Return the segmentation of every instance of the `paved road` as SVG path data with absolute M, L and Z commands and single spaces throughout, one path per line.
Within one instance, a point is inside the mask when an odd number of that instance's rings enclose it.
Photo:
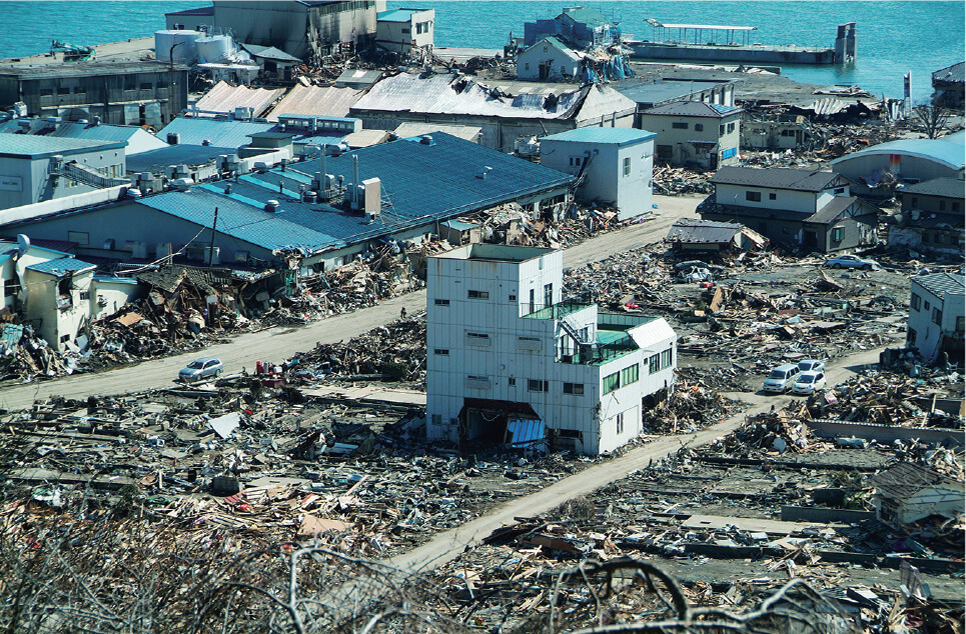
M 317 342 L 330 343 L 349 339 L 397 318 L 404 307 L 410 316 L 425 309 L 426 291 L 417 291 L 387 300 L 376 306 L 321 320 L 296 328 L 275 328 L 260 332 L 240 335 L 228 343 L 211 346 L 202 353 L 197 351 L 97 373 L 85 374 L 0 389 L 0 407 L 12 410 L 29 408 L 35 400 L 57 395 L 84 400 L 90 395 L 102 396 L 171 387 L 178 371 L 198 356 L 213 356 L 222 360 L 228 372 L 240 371 L 244 367 L 252 371 L 258 359 L 277 363 L 313 348 Z M 564 266 L 579 266 L 631 248 L 663 239 L 672 223 L 681 216 L 692 216 L 702 197 L 672 197 L 654 196 L 658 209 L 651 219 L 592 239 L 565 251 Z
M 390 565 L 401 570 L 415 572 L 430 570 L 454 559 L 467 547 L 478 543 L 499 527 L 515 523 L 513 518 L 519 516 L 531 517 L 551 510 L 570 499 L 591 494 L 602 486 L 625 477 L 649 464 L 673 453 L 686 444 L 693 447 L 706 444 L 740 426 L 746 416 L 767 411 L 773 406 L 778 409 L 794 397 L 771 396 L 761 393 L 735 393 L 727 396 L 740 399 L 752 405 L 747 411 L 693 434 L 666 436 L 631 450 L 621 457 L 597 464 L 534 493 L 508 501 L 485 515 L 456 528 L 448 530 L 421 546 L 386 561 Z M 844 357 L 829 365 L 827 373 L 830 385 L 843 381 L 866 365 L 878 363 L 879 349 L 877 349 L 860 352 Z

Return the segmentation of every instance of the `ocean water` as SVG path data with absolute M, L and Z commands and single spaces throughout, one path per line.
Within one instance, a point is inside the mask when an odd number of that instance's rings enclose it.
M 695 23 L 757 26 L 752 41 L 767 44 L 793 44 L 801 46 L 832 46 L 838 23 L 857 22 L 858 61 L 852 66 L 785 66 L 782 72 L 794 80 L 818 84 L 855 84 L 878 95 L 902 97 L 904 73 L 912 73 L 913 101 L 926 100 L 931 92 L 930 75 L 934 71 L 964 59 L 966 44 L 966 1 L 941 2 L 920 1 L 732 0 L 653 1 L 631 0 L 563 0 L 559 2 L 516 0 L 390 0 L 387 7 L 415 6 L 436 8 L 436 45 L 502 49 L 511 33 L 522 36 L 524 22 L 556 16 L 564 6 L 583 4 L 620 23 L 624 32 L 645 40 L 653 37 L 645 18 L 652 18 L 665 23 Z M 207 1 L 47 0 L 30 2 L 10 1 L 0 2 L 0 59 L 47 52 L 53 38 L 83 45 L 150 36 L 165 25 L 164 12 L 207 5 Z

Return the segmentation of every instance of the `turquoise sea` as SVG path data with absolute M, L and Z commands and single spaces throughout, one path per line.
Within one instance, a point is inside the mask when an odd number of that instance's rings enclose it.
M 388 7 L 417 6 L 436 8 L 436 45 L 443 46 L 502 48 L 511 33 L 522 35 L 524 22 L 556 16 L 564 6 L 581 5 L 596 9 L 621 24 L 623 31 L 641 39 L 653 37 L 645 19 L 652 18 L 664 23 L 695 23 L 757 26 L 753 41 L 765 44 L 795 44 L 801 46 L 832 46 L 837 24 L 857 21 L 858 59 L 853 66 L 785 66 L 783 73 L 795 80 L 819 84 L 845 83 L 858 85 L 878 95 L 901 97 L 903 74 L 912 72 L 913 100 L 924 100 L 931 94 L 930 72 L 964 59 L 966 44 L 966 2 L 775 0 L 617 1 L 564 0 L 559 2 L 515 0 L 388 1 Z M 30 2 L 0 1 L 0 59 L 46 52 L 53 38 L 85 45 L 149 36 L 164 26 L 164 12 L 207 5 L 206 1 L 40 0 Z

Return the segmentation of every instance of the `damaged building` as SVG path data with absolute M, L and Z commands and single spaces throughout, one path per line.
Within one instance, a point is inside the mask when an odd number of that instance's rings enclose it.
M 698 205 L 697 211 L 703 219 L 744 224 L 770 239 L 772 243 L 798 246 L 820 252 L 832 252 L 858 248 L 876 243 L 877 208 L 850 194 L 851 181 L 832 172 L 786 168 L 761 169 L 746 167 L 724 167 L 709 180 L 715 187 L 715 192 Z
M 79 254 L 138 262 L 173 256 L 183 263 L 207 263 L 259 268 L 268 266 L 296 269 L 307 275 L 348 263 L 374 246 L 420 240 L 439 231 L 436 223 L 508 203 L 517 203 L 532 218 L 544 213 L 560 213 L 568 201 L 573 176 L 440 133 L 435 135 L 399 140 L 335 156 L 326 156 L 194 186 L 187 191 L 173 191 L 24 221 L 18 230 L 33 237 L 63 240 L 73 236 Z M 420 174 L 434 174 L 432 179 L 414 177 Z
M 898 214 L 890 218 L 888 241 L 889 246 L 905 246 L 916 252 L 943 255 L 962 255 L 964 251 L 964 210 L 966 206 L 966 184 L 962 179 L 948 178 L 938 178 L 904 187 L 896 192 L 901 202 L 901 208 Z
M 966 513 L 964 506 L 964 484 L 962 480 L 958 480 L 940 473 L 924 465 L 908 462 L 897 465 L 874 476 L 872 481 L 876 489 L 874 500 L 877 518 L 882 522 L 893 525 L 908 525 L 932 516 L 938 516 L 951 519 L 957 519 Z
M 563 298 L 563 254 L 560 250 L 478 244 L 466 246 L 430 258 L 427 280 L 427 437 L 431 440 L 502 443 L 525 447 L 532 445 L 593 455 L 614 450 L 642 432 L 642 413 L 651 396 L 671 389 L 676 363 L 676 335 L 664 318 L 635 314 L 602 312 L 595 303 Z
M 914 348 L 927 360 L 934 361 L 944 354 L 951 360 L 958 363 L 962 362 L 964 351 L 964 333 L 966 333 L 966 293 L 963 275 L 957 275 L 949 273 L 933 273 L 912 277 L 911 282 L 911 290 L 906 342 L 909 347 Z

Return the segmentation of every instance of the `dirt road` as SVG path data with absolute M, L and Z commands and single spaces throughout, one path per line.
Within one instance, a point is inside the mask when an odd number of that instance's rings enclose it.
M 589 495 L 595 490 L 609 483 L 622 478 L 676 451 L 684 445 L 700 446 L 728 433 L 740 426 L 746 416 L 767 411 L 774 405 L 777 410 L 792 397 L 770 396 L 760 393 L 753 394 L 740 393 L 727 395 L 743 400 L 752 406 L 746 411 L 694 434 L 662 437 L 645 445 L 634 448 L 621 457 L 595 465 L 529 495 L 513 499 L 475 520 L 440 534 L 428 543 L 385 562 L 396 568 L 414 572 L 432 569 L 456 558 L 467 546 L 477 543 L 501 526 L 512 524 L 516 516 L 530 517 L 549 511 L 570 499 Z M 829 385 L 840 382 L 867 366 L 878 362 L 879 349 L 864 351 L 842 358 L 828 368 Z
M 149 361 L 104 372 L 80 375 L 0 389 L 0 407 L 12 410 L 29 408 L 35 400 L 55 396 L 84 399 L 91 395 L 101 396 L 172 387 L 179 370 L 199 356 L 212 356 L 221 359 L 228 373 L 239 372 L 244 366 L 251 372 L 257 360 L 265 360 L 277 363 L 313 348 L 317 342 L 329 343 L 349 339 L 397 318 L 404 307 L 411 316 L 425 309 L 426 291 L 418 291 L 393 298 L 373 307 L 325 319 L 297 328 L 279 328 L 238 336 L 228 343 L 212 346 L 205 350 Z M 591 239 L 564 252 L 564 266 L 573 267 L 588 263 L 631 248 L 663 239 L 670 225 L 681 216 L 694 216 L 694 210 L 703 197 L 672 197 L 654 196 L 654 202 L 659 207 L 649 220 Z

